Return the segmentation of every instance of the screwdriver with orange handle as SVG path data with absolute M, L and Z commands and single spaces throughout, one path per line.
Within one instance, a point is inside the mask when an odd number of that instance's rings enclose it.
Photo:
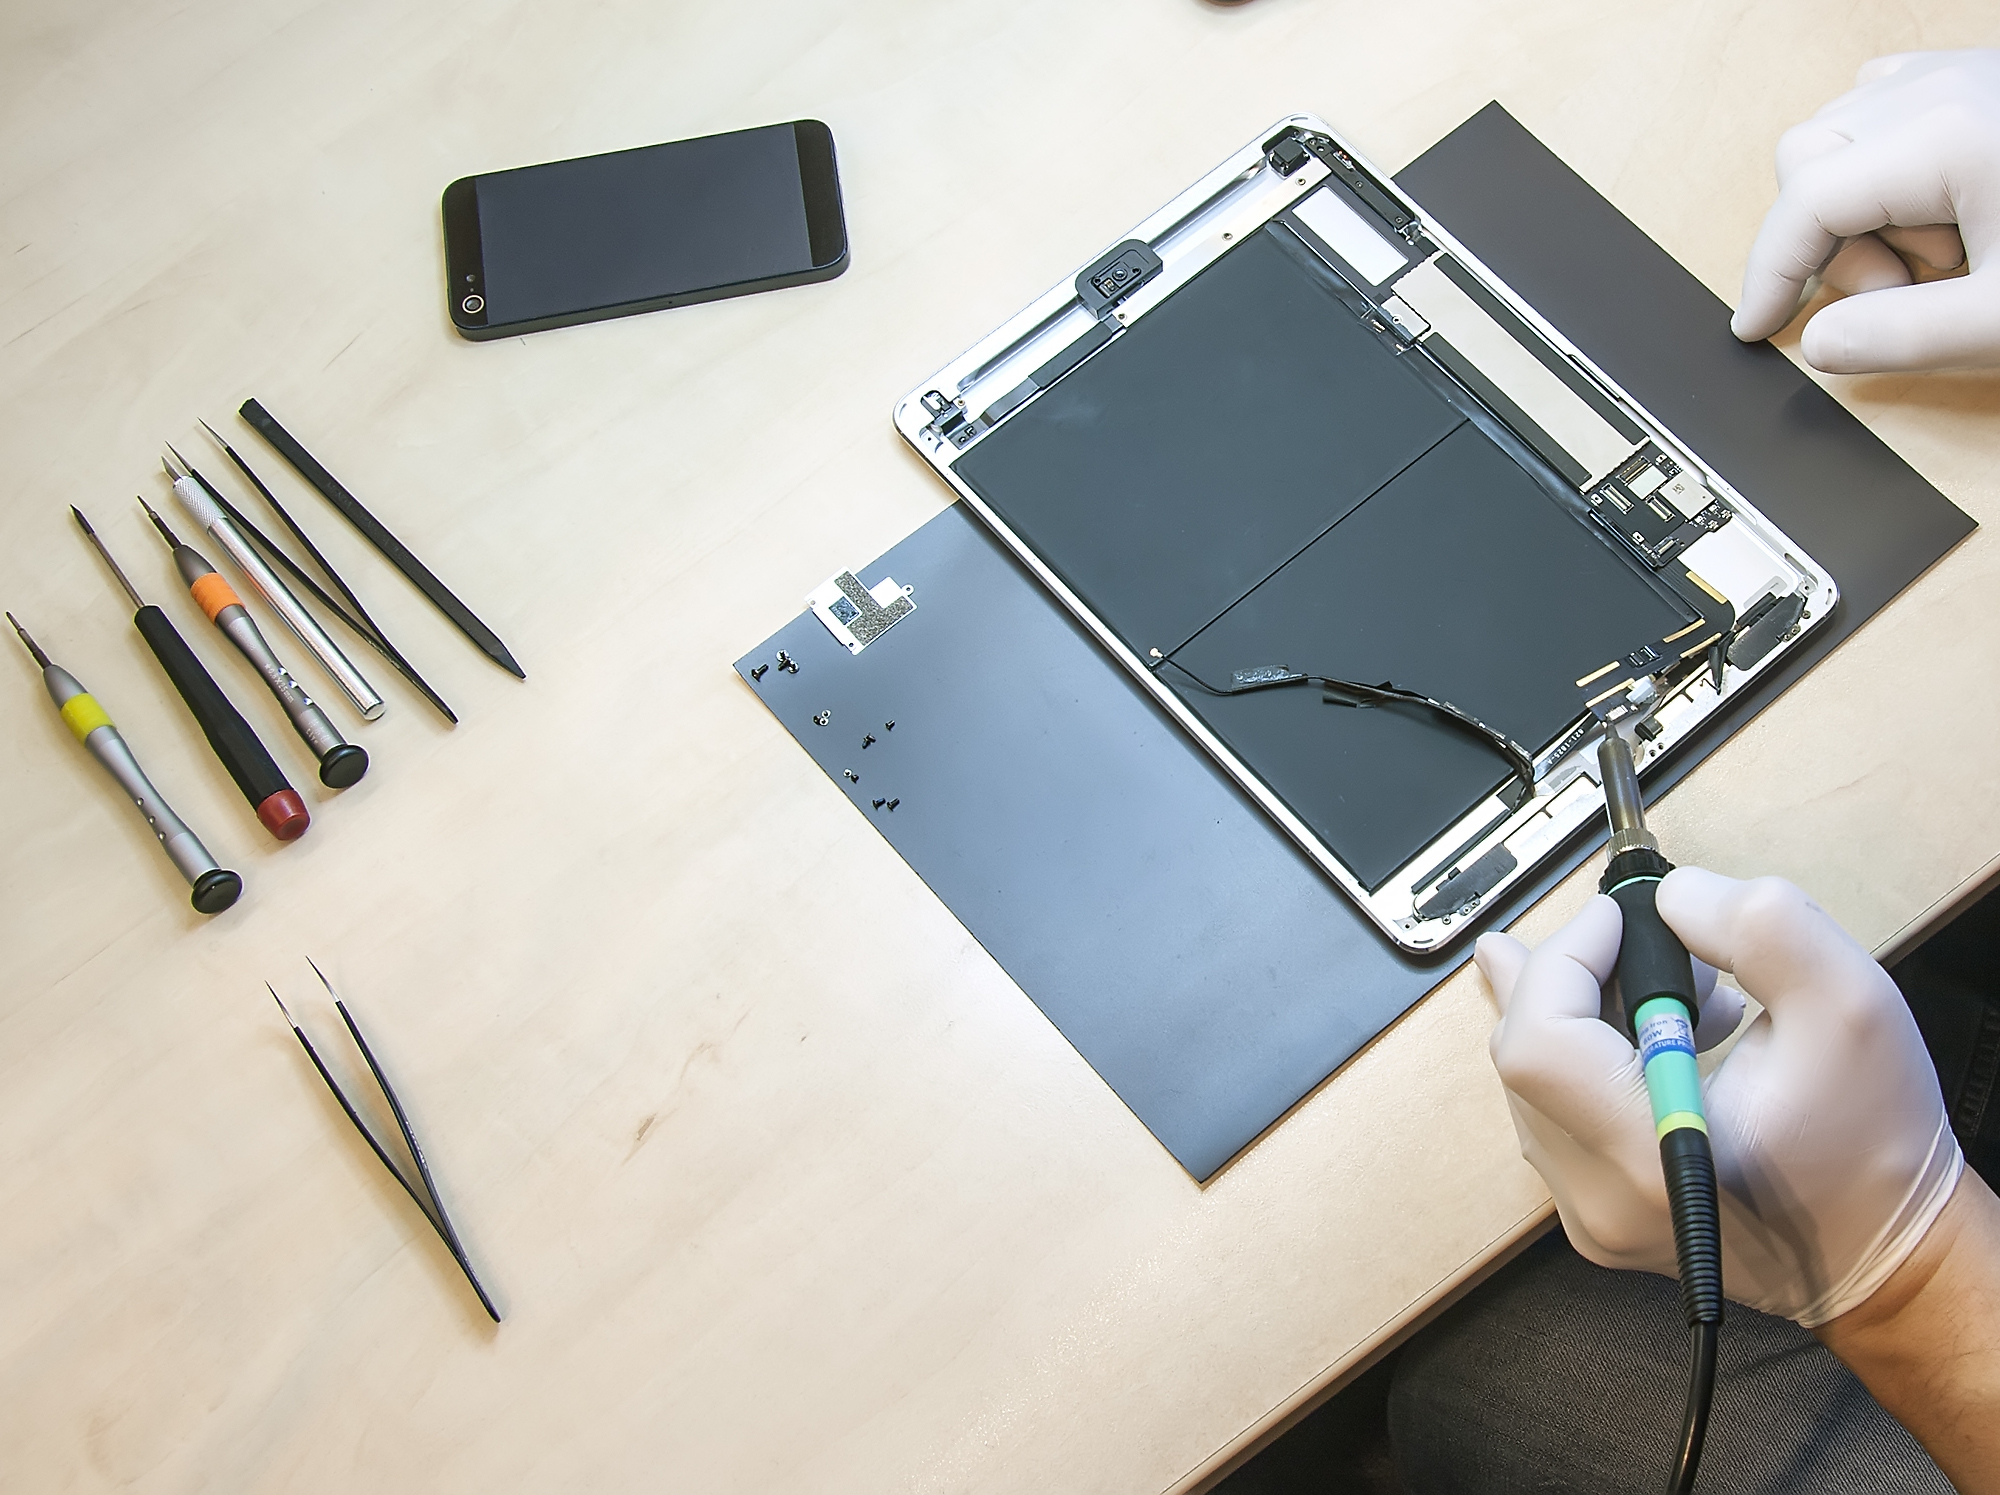
M 171 549 L 179 572 L 200 608 L 259 673 L 318 762 L 321 783 L 342 790 L 361 780 L 370 762 L 364 748 L 346 741 L 320 707 L 312 701 L 275 656 L 255 622 L 231 586 L 199 553 L 180 541 L 156 511 L 140 497 L 141 506 Z
M 206 670 L 162 610 L 142 599 L 83 514 L 72 504 L 71 514 L 137 608 L 133 621 L 197 721 L 215 753 L 266 828 L 280 841 L 291 841 L 303 834 L 311 822 L 307 808 L 255 733 Z

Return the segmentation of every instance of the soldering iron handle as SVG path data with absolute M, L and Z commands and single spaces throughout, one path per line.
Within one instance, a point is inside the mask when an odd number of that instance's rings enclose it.
M 1652 849 L 1632 849 L 1613 858 L 1601 882 L 1601 890 L 1620 905 L 1624 928 L 1615 972 L 1621 1017 L 1628 1036 L 1637 1041 L 1637 1013 L 1646 1002 L 1659 998 L 1674 998 L 1685 1007 L 1690 1028 L 1698 1022 L 1699 1008 L 1691 959 L 1684 945 L 1660 917 L 1656 907 L 1655 892 L 1672 864 Z
M 267 828 L 281 840 L 293 840 L 308 827 L 307 809 L 267 750 L 158 606 L 147 604 L 137 611 L 134 622 L 198 723 L 216 755 Z
M 1661 1157 L 1685 1316 L 1691 1330 L 1692 1350 L 1686 1412 L 1668 1495 L 1690 1495 L 1697 1475 L 1715 1379 L 1717 1335 L 1723 1312 L 1718 1194 L 1695 1037 L 1700 1015 L 1692 958 L 1682 941 L 1658 913 L 1656 892 L 1672 869 L 1646 825 L 1630 743 L 1621 733 L 1608 733 L 1598 749 L 1613 851 L 1599 887 L 1621 907 L 1622 935 L 1614 976 L 1618 1017 L 1638 1051 Z
M 1690 1324 L 1720 1322 L 1722 1300 L 1716 1183 L 1692 1034 L 1700 1018 L 1691 955 L 1658 913 L 1655 893 L 1671 865 L 1654 850 L 1639 848 L 1616 855 L 1603 877 L 1601 888 L 1620 905 L 1624 926 L 1615 974 L 1621 1016 L 1642 1057 L 1655 1120 L 1674 1229 L 1683 1303 Z

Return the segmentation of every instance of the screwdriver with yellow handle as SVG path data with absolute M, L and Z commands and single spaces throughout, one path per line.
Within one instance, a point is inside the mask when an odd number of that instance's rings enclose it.
M 134 802 L 161 843 L 170 860 L 192 887 L 191 904 L 199 913 L 215 914 L 235 904 L 243 886 L 237 873 L 221 868 L 189 827 L 174 812 L 147 777 L 107 714 L 76 678 L 50 660 L 11 613 L 4 614 L 42 671 L 44 685 L 69 728 Z

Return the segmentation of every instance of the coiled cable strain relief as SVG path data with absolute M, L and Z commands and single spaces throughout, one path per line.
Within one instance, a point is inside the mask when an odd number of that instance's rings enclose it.
M 1706 1133 L 1692 1126 L 1670 1130 L 1659 1142 L 1673 1228 L 1683 1308 L 1689 1325 L 1720 1323 L 1724 1317 L 1718 1192 L 1711 1148 Z

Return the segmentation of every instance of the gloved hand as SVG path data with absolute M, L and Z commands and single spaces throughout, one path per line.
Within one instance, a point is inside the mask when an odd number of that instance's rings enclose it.
M 1745 342 L 1766 338 L 1792 320 L 1804 281 L 1823 267 L 1827 284 L 1853 294 L 1822 309 L 1807 324 L 1800 349 L 1809 364 L 1830 372 L 1908 370 L 2000 362 L 2000 180 L 2000 50 L 1904 53 L 1872 60 L 1861 69 L 1854 88 L 1784 135 L 1776 153 L 1780 192 L 1752 247 L 1732 330 Z M 1971 267 L 1963 277 L 1916 284 L 1898 250 L 1938 270 Z
M 1963 1165 L 1926 1049 L 1896 985 L 1870 955 L 1793 885 L 1771 877 L 1742 883 L 1697 868 L 1670 872 L 1657 891 L 1658 912 L 1699 960 L 1732 972 L 1764 1008 L 1702 1087 L 1720 1189 L 1725 1292 L 1740 1302 L 1815 1328 L 1864 1301 L 1908 1256 L 1950 1197 Z M 1548 1183 L 1572 1244 L 1599 1265 L 1675 1273 L 1675 1254 L 1658 1147 L 1638 1054 L 1622 1032 L 1599 1019 L 1601 987 L 1613 974 L 1623 919 L 1613 900 L 1600 896 L 1533 952 L 1507 934 L 1486 934 L 1474 952 L 1503 1012 L 1490 1043 L 1526 1158 Z M 1743 1014 L 1742 1000 L 1715 986 L 1702 1007 L 1698 1049 L 1727 1037 Z

